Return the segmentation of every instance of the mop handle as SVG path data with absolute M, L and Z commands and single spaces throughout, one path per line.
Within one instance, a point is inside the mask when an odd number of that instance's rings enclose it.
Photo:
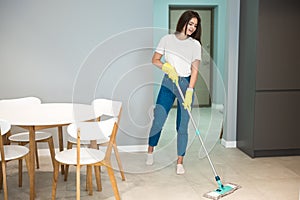
M 215 176 L 216 177 L 218 177 L 217 173 L 214 166 L 206 149 L 202 139 L 200 135 L 200 131 L 198 130 L 195 122 L 189 109 L 187 109 L 189 115 L 193 125 L 200 140 L 202 146 L 204 150 L 210 164 L 212 169 Z M 179 88 L 179 84 L 175 83 L 175 85 L 176 85 L 180 95 L 183 101 L 184 101 L 184 96 L 180 87 Z

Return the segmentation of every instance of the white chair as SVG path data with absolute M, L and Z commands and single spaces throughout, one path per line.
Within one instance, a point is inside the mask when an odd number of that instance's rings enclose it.
M 101 113 L 101 114 L 106 116 L 107 117 L 113 117 L 118 118 L 121 114 L 120 110 L 121 102 L 109 100 L 110 99 L 96 99 L 92 102 L 93 108 L 94 106 L 95 113 Z M 113 128 L 113 124 L 110 121 L 106 120 L 100 125 L 103 127 L 107 127 L 108 131 L 103 132 L 103 134 L 105 134 L 101 140 L 97 140 L 96 142 L 97 144 L 97 148 L 99 148 L 99 146 L 107 146 L 109 142 L 109 138 L 111 133 L 109 130 Z M 125 181 L 125 176 L 120 157 L 116 143 L 114 143 L 113 147 L 115 155 L 118 165 L 122 180 L 123 181 Z M 68 134 L 67 149 L 71 149 L 73 145 L 76 145 L 77 141 L 76 142 L 76 138 L 71 137 Z M 66 167 L 64 180 L 67 181 L 68 171 L 68 164 Z M 91 141 L 87 141 L 81 140 L 81 144 L 84 145 L 89 145 Z M 100 121 L 100 117 L 98 120 Z
M 81 166 L 87 166 L 87 181 L 86 185 L 89 195 L 92 195 L 93 190 L 92 187 L 92 166 L 96 167 L 105 166 L 107 170 L 112 186 L 115 198 L 115 199 L 119 200 L 120 198 L 116 180 L 115 178 L 113 169 L 111 163 L 111 155 L 113 147 L 116 143 L 116 135 L 118 131 L 118 128 L 122 106 L 121 102 L 115 102 L 111 101 L 104 110 L 110 110 L 110 112 L 118 111 L 118 118 L 111 118 L 107 120 L 98 122 L 78 122 L 78 123 L 69 125 L 67 130 L 71 137 L 77 138 L 77 149 L 68 149 L 57 153 L 55 157 L 55 163 L 53 179 L 52 194 L 52 199 L 56 198 L 57 179 L 58 177 L 59 165 L 76 165 L 76 199 L 79 200 L 80 198 L 80 170 Z M 109 141 L 105 153 L 97 148 L 97 145 L 95 145 L 95 141 L 107 141 L 109 134 Z M 100 172 L 100 170 L 95 170 L 98 191 L 102 191 Z M 90 141 L 91 147 L 82 146 L 80 141 Z
M 6 99 L 0 100 L 1 105 L 2 104 L 17 105 L 23 105 L 25 106 L 29 104 L 41 104 L 41 100 L 39 98 L 35 97 L 24 97 L 22 98 L 10 99 Z M 45 132 L 37 131 L 35 135 L 35 139 L 36 143 L 43 142 L 47 142 L 49 147 L 50 153 L 51 153 L 52 163 L 54 162 L 54 147 L 52 134 L 48 132 Z M 14 134 L 9 136 L 8 138 L 10 142 L 18 143 L 19 145 L 23 145 L 23 146 L 29 143 L 29 132 L 27 131 L 28 132 L 23 132 Z M 39 170 L 39 164 L 38 151 L 36 147 L 35 151 L 36 165 Z M 37 148 L 37 143 L 36 146 Z
M 29 150 L 27 147 L 16 145 L 4 145 L 3 142 L 3 136 L 9 132 L 11 128 L 11 126 L 8 122 L 4 120 L 0 120 L 0 152 L 1 156 L 0 159 L 1 163 L 1 167 L 0 167 L 2 172 L 1 175 L 1 189 L 3 185 L 4 195 L 4 200 L 8 200 L 8 192 L 7 183 L 6 170 L 7 162 L 10 161 L 15 160 L 19 160 L 19 166 L 22 165 L 22 159 L 25 159 L 26 163 L 27 169 L 29 168 Z M 22 167 L 19 167 L 19 187 L 23 186 L 22 185 Z

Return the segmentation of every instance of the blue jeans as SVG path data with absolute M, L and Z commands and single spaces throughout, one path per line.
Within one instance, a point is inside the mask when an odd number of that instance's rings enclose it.
M 177 98 L 177 116 L 176 120 L 177 140 L 177 152 L 178 156 L 184 156 L 186 150 L 188 139 L 188 129 L 189 117 L 188 112 L 184 109 L 183 104 L 182 106 L 183 101 L 180 95 L 176 86 L 172 81 L 166 74 L 162 80 L 162 84 L 157 98 L 156 105 L 154 109 L 154 118 L 150 132 L 149 137 L 148 144 L 153 147 L 157 146 L 161 133 L 162 129 L 167 118 L 169 112 L 176 98 Z M 179 77 L 178 83 L 184 95 L 190 83 L 190 77 Z

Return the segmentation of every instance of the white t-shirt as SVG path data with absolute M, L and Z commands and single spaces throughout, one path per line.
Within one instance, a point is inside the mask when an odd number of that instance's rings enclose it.
M 162 37 L 157 47 L 156 52 L 164 56 L 166 61 L 167 62 L 171 64 L 176 70 L 179 76 L 183 77 L 187 77 L 191 75 L 191 64 L 196 60 L 201 60 L 201 47 L 200 42 L 190 37 L 184 40 L 181 40 L 176 37 L 175 34 L 169 34 L 163 37 Z

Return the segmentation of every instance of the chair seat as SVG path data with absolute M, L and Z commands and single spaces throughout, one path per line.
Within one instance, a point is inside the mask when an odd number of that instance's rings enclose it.
M 24 146 L 14 145 L 4 145 L 5 159 L 7 161 L 17 159 L 22 157 L 29 153 L 29 149 L 28 148 Z M 1 157 L 0 160 L 1 162 Z
M 29 142 L 29 132 L 24 132 L 20 133 L 14 134 L 9 137 L 9 140 L 15 142 Z M 47 139 L 52 137 L 52 134 L 48 132 L 36 132 L 35 135 L 35 141 L 38 141 L 36 142 Z
M 81 148 L 80 151 L 80 164 L 83 165 L 93 164 L 99 162 L 103 160 L 105 156 L 105 153 L 100 150 L 96 149 L 88 148 Z M 77 149 L 69 149 L 67 150 L 66 150 L 56 153 L 55 158 L 58 162 L 69 165 L 76 165 L 77 161 Z

